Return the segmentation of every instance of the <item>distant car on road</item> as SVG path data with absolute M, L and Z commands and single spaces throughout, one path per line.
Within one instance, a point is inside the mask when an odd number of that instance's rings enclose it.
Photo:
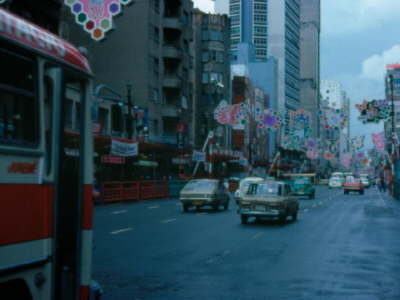
M 194 180 L 190 180 L 183 188 L 180 193 L 180 199 L 184 212 L 188 211 L 190 207 L 194 207 L 199 208 L 205 206 L 211 206 L 214 210 L 218 210 L 221 205 L 227 210 L 229 206 L 229 202 L 230 198 L 227 190 L 223 182 L 216 179 L 198 179 Z
M 355 192 L 360 194 L 360 195 L 364 194 L 364 186 L 359 178 L 355 178 L 354 176 L 347 176 L 345 182 L 345 183 L 343 186 L 344 190 L 344 194 L 348 194 L 351 192 Z
M 288 216 L 291 216 L 293 221 L 297 219 L 299 207 L 299 201 L 292 195 L 289 183 L 281 181 L 273 181 L 267 180 L 255 183 L 251 183 L 247 192 L 239 202 L 238 209 L 238 214 L 240 214 L 242 224 L 247 224 L 249 217 L 262 218 L 277 218 L 281 223 L 285 223 Z
M 234 194 L 234 198 L 237 204 L 238 204 L 238 202 L 247 191 L 248 188 L 251 183 L 254 183 L 259 182 L 264 180 L 264 179 L 260 177 L 247 177 L 243 179 L 242 179 L 239 184 L 239 188 L 236 190 Z
M 298 177 L 300 178 L 295 178 L 291 187 L 292 194 L 298 196 L 308 196 L 310 200 L 315 198 L 315 189 L 312 183 L 311 178 L 307 177 Z
M 369 188 L 371 185 L 371 183 L 368 177 L 366 176 L 360 176 L 361 183 L 363 184 L 365 188 Z
M 340 177 L 336 176 L 332 176 L 329 180 L 328 184 L 329 188 L 341 188 L 343 186 L 344 182 L 344 180 Z

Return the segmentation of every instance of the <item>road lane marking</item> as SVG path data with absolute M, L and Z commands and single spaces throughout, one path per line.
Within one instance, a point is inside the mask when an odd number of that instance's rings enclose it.
M 156 205 L 148 207 L 148 209 L 156 209 L 160 207 L 159 205 Z
M 199 215 L 205 215 L 209 213 L 206 212 L 202 212 L 198 213 L 195 214 Z
M 256 233 L 252 238 L 253 239 L 257 239 L 261 237 L 264 233 L 265 232 L 258 232 L 260 233 Z
M 309 209 L 305 209 L 302 211 L 307 212 L 309 211 Z
M 170 218 L 172 219 L 167 219 L 160 222 L 164 224 L 170 223 L 176 221 L 176 218 Z
M 132 228 L 123 228 L 125 229 L 121 229 L 114 231 L 110 232 L 110 234 L 114 234 L 113 235 L 129 231 L 131 231 L 134 229 Z
M 120 211 L 116 211 L 112 212 L 112 214 L 117 215 L 118 214 L 122 214 L 127 212 L 127 210 L 118 210 Z

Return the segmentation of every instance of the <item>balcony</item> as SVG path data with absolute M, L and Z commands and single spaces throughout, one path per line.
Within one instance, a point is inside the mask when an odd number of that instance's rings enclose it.
M 181 88 L 182 82 L 181 78 L 176 75 L 173 75 L 165 74 L 163 80 L 163 87 L 168 88 Z
M 182 57 L 182 51 L 178 48 L 174 46 L 164 45 L 163 50 L 163 57 L 167 58 L 178 59 L 180 60 Z
M 161 111 L 163 117 L 175 117 L 175 118 L 179 116 L 179 109 L 178 107 L 174 105 L 166 104 L 167 105 L 163 105 L 162 109 L 162 113 Z
M 183 24 L 180 20 L 178 16 L 169 16 L 163 18 L 163 26 L 164 28 L 168 28 L 177 30 L 181 31 L 183 28 Z

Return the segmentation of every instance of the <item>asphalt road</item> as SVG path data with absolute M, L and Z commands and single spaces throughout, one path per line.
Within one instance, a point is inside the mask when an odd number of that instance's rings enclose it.
M 343 195 L 342 190 L 329 190 L 325 187 L 318 187 L 316 200 L 300 200 L 301 210 L 297 221 L 283 225 L 270 221 L 241 225 L 233 201 L 228 211 L 214 212 L 206 209 L 196 212 L 183 213 L 177 199 L 97 206 L 95 212 L 94 278 L 104 287 L 104 300 L 135 299 L 204 299 L 358 299 L 363 300 L 382 299 L 400 299 L 400 202 L 379 194 L 375 188 L 369 189 L 364 196 L 356 195 Z

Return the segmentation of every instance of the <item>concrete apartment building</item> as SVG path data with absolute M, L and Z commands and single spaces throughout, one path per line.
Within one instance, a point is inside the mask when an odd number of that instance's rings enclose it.
M 226 126 L 222 126 L 215 123 L 213 113 L 220 101 L 225 100 L 230 104 L 230 28 L 228 15 L 210 14 L 203 13 L 199 10 L 195 10 L 193 17 L 194 40 L 193 47 L 195 72 L 194 89 L 194 100 L 192 117 L 194 124 L 194 137 L 196 146 L 201 146 L 205 141 L 209 131 L 214 129 L 217 134 L 216 142 L 220 148 L 228 149 L 230 140 L 230 129 Z
M 300 12 L 300 20 L 301 24 L 300 31 L 300 100 L 301 106 L 312 114 L 313 137 L 319 137 L 319 128 L 320 128 L 318 115 L 320 95 L 320 43 L 321 9 L 320 0 L 300 0 L 301 11 Z
M 113 129 L 118 122 L 113 121 L 118 114 L 117 103 L 122 104 L 122 112 L 127 114 L 127 93 L 130 88 L 132 107 L 134 112 L 134 127 L 132 139 L 145 136 L 147 142 L 177 145 L 177 128 L 184 132 L 180 142 L 182 148 L 193 144 L 191 106 L 193 95 L 194 66 L 191 44 L 193 40 L 192 19 L 193 4 L 191 0 L 150 0 L 148 1 L 134 1 L 131 5 L 124 7 L 122 15 L 114 18 L 114 24 L 115 30 L 108 32 L 105 40 L 101 42 L 94 42 L 82 28 L 76 24 L 71 13 L 65 8 L 61 34 L 76 45 L 86 47 L 94 75 L 95 93 L 99 92 L 98 99 L 98 119 L 103 123 L 103 134 L 114 135 L 125 137 L 123 128 Z
M 386 143 L 386 150 L 390 153 L 392 153 L 393 141 L 392 137 L 393 130 L 397 136 L 400 137 L 400 64 L 391 64 L 386 67 L 385 86 L 385 97 L 387 101 L 388 99 L 390 106 L 393 98 L 395 117 L 394 123 L 395 129 L 394 131 L 393 129 L 391 117 L 384 123 L 384 127 Z M 393 79 L 393 95 L 391 89 L 389 76 L 391 75 Z

